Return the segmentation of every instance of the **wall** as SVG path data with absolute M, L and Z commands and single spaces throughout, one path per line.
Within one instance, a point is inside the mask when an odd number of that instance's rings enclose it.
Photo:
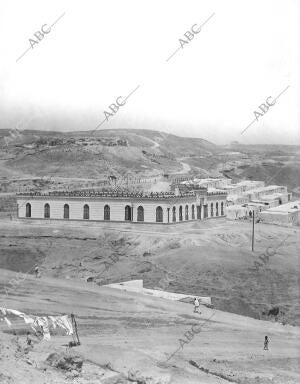
M 191 295 L 169 292 L 161 290 L 157 290 L 149 289 L 143 287 L 143 280 L 134 280 L 130 281 L 105 285 L 107 287 L 122 290 L 122 291 L 137 292 L 143 294 L 170 300 L 177 301 L 189 298 L 193 300 L 196 295 Z M 200 304 L 212 305 L 211 297 L 201 297 L 197 296 L 198 300 L 199 300 Z
M 276 212 L 272 212 L 264 211 L 259 214 L 260 218 L 263 223 L 275 224 L 279 225 L 288 226 L 299 226 L 300 224 L 300 211 L 282 213 Z
M 283 186 L 274 186 L 273 188 L 267 187 L 265 187 L 265 189 L 249 191 L 250 192 L 245 192 L 245 193 L 251 201 L 252 200 L 253 200 L 261 198 L 261 196 L 266 195 L 270 195 L 280 193 L 287 194 L 287 187 Z

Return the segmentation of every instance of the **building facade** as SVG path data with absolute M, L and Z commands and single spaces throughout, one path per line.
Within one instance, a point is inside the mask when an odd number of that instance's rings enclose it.
M 270 208 L 260 213 L 259 217 L 262 223 L 275 224 L 285 226 L 300 226 L 300 200 L 296 201 L 290 202 L 289 203 Z
M 50 192 L 46 194 L 35 193 L 21 194 L 17 195 L 18 214 L 18 218 L 23 219 L 70 220 L 128 222 L 162 223 L 166 224 L 184 222 L 224 216 L 226 215 L 226 194 L 221 192 L 208 193 L 206 188 L 197 191 L 184 194 L 177 196 L 171 193 L 153 193 L 149 194 L 135 193 L 106 193 L 95 191 L 59 192 Z

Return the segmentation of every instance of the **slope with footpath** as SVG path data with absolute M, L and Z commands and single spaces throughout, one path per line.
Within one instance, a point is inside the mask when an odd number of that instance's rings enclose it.
M 56 335 L 52 337 L 50 342 L 44 341 L 35 343 L 32 350 L 25 347 L 26 325 L 21 323 L 14 325 L 15 335 L 8 331 L 2 322 L 0 334 L 1 345 L 0 354 L 0 379 L 3 383 L 20 384 L 41 384 L 76 382 L 83 384 L 93 383 L 114 384 L 119 383 L 194 384 L 198 383 L 217 384 L 235 383 L 244 384 L 296 384 L 300 379 L 300 373 L 297 367 L 299 356 L 299 328 L 291 326 L 253 319 L 212 309 L 201 307 L 201 314 L 194 314 L 192 305 L 144 296 L 137 293 L 128 293 L 83 282 L 45 277 L 38 279 L 30 275 L 10 293 L 6 297 L 2 288 L 15 276 L 15 272 L 0 269 L 1 283 L 1 305 L 35 315 L 56 315 L 73 312 L 76 316 L 81 345 L 70 350 L 66 349 L 69 337 Z M 69 375 L 75 374 L 51 367 L 45 362 L 50 353 L 76 353 L 83 360 L 83 370 L 74 377 Z M 180 340 L 194 326 L 198 326 L 198 331 L 191 340 L 180 348 Z M 263 351 L 263 342 L 265 334 L 269 336 L 270 342 L 269 351 Z
M 37 222 L 17 222 L 6 220 L 0 221 L 0 268 L 24 272 L 29 271 L 37 263 L 43 276 L 62 278 L 89 280 L 101 285 L 123 281 L 138 279 L 143 279 L 146 288 L 203 296 L 211 296 L 215 307 L 222 310 L 261 319 L 277 318 L 278 321 L 299 326 L 299 250 L 299 228 L 284 228 L 273 225 L 257 224 L 255 228 L 255 252 L 251 252 L 251 223 L 229 221 L 221 219 L 166 226 L 146 224 L 115 223 Z M 271 255 L 266 264 L 256 269 L 255 264 L 263 254 Z M 279 310 L 278 315 L 271 317 L 276 308 Z

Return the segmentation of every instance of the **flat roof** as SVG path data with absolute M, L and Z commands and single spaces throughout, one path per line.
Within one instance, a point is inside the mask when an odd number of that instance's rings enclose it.
M 235 184 L 230 184 L 232 185 L 226 185 L 222 186 L 222 189 L 226 189 L 233 190 L 238 188 L 239 187 Z
M 262 200 L 266 199 L 264 200 L 270 200 L 274 199 L 274 200 L 283 196 L 286 196 L 286 193 L 272 193 L 274 194 L 264 195 L 260 196 L 260 199 Z
M 275 185 L 271 185 L 269 186 L 260 187 L 247 191 L 244 192 L 247 193 L 251 193 L 267 191 L 279 188 L 287 188 L 284 186 Z
M 264 183 L 264 181 L 254 180 L 243 180 L 233 185 L 241 185 L 239 186 L 246 185 L 251 185 L 259 183 Z
M 265 212 L 276 213 L 282 213 L 295 212 L 300 211 L 300 200 L 296 200 L 298 201 L 295 201 L 280 205 L 275 207 L 270 208 Z M 298 208 L 295 208 L 296 207 Z

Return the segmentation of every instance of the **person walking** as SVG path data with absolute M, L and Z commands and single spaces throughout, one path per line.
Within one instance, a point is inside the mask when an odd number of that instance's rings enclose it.
M 268 346 L 269 342 L 268 336 L 265 336 L 264 345 L 264 350 L 269 350 Z
M 37 279 L 39 275 L 39 269 L 37 265 L 36 265 L 34 269 L 35 275 Z
M 199 309 L 200 309 L 200 305 L 198 300 L 195 296 L 194 301 L 194 313 L 201 313 Z

